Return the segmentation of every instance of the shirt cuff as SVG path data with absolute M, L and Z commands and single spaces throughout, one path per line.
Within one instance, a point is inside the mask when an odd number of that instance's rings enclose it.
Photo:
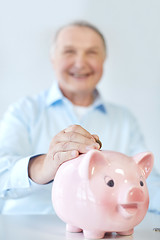
M 34 192 L 34 191 L 46 189 L 52 184 L 52 181 L 47 184 L 38 184 L 34 182 L 29 178 L 28 173 L 28 165 L 30 160 L 33 156 L 34 155 L 17 160 L 15 163 L 8 173 L 7 172 L 5 183 L 3 187 L 0 192 L 0 197 L 5 198 L 14 198 L 23 197 L 29 194 Z
M 19 188 L 28 188 L 30 187 L 30 183 L 28 175 L 28 167 L 29 161 L 31 157 L 30 155 L 29 157 L 23 158 L 17 161 L 13 167 L 10 174 L 10 188 L 14 189 Z
M 10 183 L 10 187 L 13 189 L 17 189 L 32 188 L 43 188 L 41 187 L 45 185 L 38 184 L 31 180 L 28 175 L 28 167 L 29 161 L 30 161 L 32 157 L 38 156 L 39 155 L 34 155 L 18 160 L 15 164 L 11 172 Z

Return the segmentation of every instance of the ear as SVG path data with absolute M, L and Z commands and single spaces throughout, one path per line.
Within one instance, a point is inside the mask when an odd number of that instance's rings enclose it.
M 136 162 L 138 166 L 142 169 L 144 177 L 147 178 L 151 172 L 152 168 L 153 168 L 154 158 L 153 154 L 150 152 L 143 152 L 141 153 L 140 153 L 134 156 L 133 158 Z
M 82 159 L 80 164 L 79 167 L 79 173 L 81 177 L 81 178 L 85 179 L 89 179 L 98 171 L 106 165 L 108 161 L 106 159 L 101 151 L 97 150 L 90 150 L 88 153 L 84 154 L 84 158 Z

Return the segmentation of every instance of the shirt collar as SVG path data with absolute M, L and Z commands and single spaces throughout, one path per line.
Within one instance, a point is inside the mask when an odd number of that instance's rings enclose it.
M 93 109 L 94 108 L 104 113 L 104 114 L 107 113 L 107 108 L 106 110 L 105 102 L 102 96 L 98 90 L 99 89 L 95 89 L 95 90 L 94 94 L 95 98 L 93 105 Z
M 46 101 L 47 106 L 54 105 L 58 103 L 60 103 L 66 99 L 62 93 L 59 87 L 57 82 L 55 80 L 52 85 L 49 91 L 47 96 Z M 98 110 L 104 113 L 107 113 L 107 108 L 106 110 L 105 102 L 103 98 L 98 90 L 99 89 L 95 89 L 94 94 L 94 99 L 95 99 L 93 104 L 92 105 L 93 108 Z M 68 98 L 67 100 L 69 101 Z
M 46 102 L 47 106 L 48 106 L 58 103 L 62 101 L 64 97 L 59 87 L 58 88 L 58 84 L 55 80 L 52 85 L 48 92 L 47 99 L 46 97 Z

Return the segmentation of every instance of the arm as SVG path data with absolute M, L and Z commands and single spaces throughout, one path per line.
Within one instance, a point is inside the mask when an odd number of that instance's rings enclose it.
M 154 212 L 160 214 L 160 175 L 155 171 L 157 170 L 153 168 L 153 169 L 150 176 L 149 176 L 147 180 L 147 184 L 149 192 L 150 200 L 149 207 L 149 211 Z
M 24 196 L 31 192 L 35 191 L 41 187 L 43 187 L 39 184 L 44 184 L 49 182 L 54 179 L 55 174 L 59 166 L 65 161 L 72 159 L 80 153 L 88 151 L 87 146 L 91 148 L 100 148 L 95 142 L 97 136 L 93 136 L 84 129 L 82 127 L 74 125 L 64 130 L 55 136 L 52 140 L 47 154 L 42 155 L 38 156 L 33 156 L 33 148 L 31 138 L 31 130 L 30 125 L 32 125 L 30 115 L 34 115 L 29 111 L 30 114 L 28 114 L 28 107 L 23 103 L 21 108 L 15 106 L 8 111 L 5 116 L 1 123 L 0 132 L 0 198 L 16 198 Z
M 30 183 L 28 177 L 28 171 L 27 173 L 28 164 L 32 151 L 29 133 L 27 118 L 22 116 L 16 105 L 16 106 L 10 108 L 8 112 L 5 115 L 1 123 L 0 128 L 0 197 L 4 198 L 8 198 L 12 197 L 15 198 L 19 196 L 22 196 L 26 194 L 26 189 L 30 191 Z
M 35 182 L 40 184 L 44 184 L 49 182 L 53 180 L 57 170 L 58 170 L 59 166 L 64 162 L 72 159 L 76 157 L 81 153 L 85 153 L 91 149 L 100 149 L 100 144 L 95 141 L 99 139 L 97 135 L 92 135 L 79 125 L 73 125 L 63 130 L 55 136 L 52 140 L 47 154 L 32 158 L 29 163 L 29 167 L 28 169 L 30 178 Z

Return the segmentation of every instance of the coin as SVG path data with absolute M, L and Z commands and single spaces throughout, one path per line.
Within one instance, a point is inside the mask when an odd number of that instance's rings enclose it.
M 100 140 L 96 139 L 96 142 L 100 145 L 100 149 L 102 146 L 102 142 Z

